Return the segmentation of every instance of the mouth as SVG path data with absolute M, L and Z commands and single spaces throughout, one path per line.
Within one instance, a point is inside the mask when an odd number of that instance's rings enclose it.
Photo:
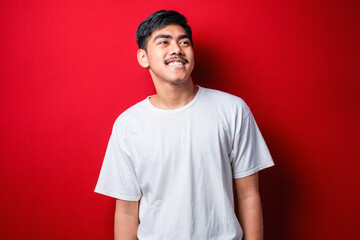
M 189 62 L 186 58 L 179 56 L 177 57 L 172 57 L 166 60 L 165 61 L 164 63 L 169 66 L 183 66 L 187 63 L 189 63 Z

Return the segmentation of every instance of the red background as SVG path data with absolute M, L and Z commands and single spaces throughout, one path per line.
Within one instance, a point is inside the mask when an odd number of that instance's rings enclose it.
M 360 222 L 359 165 L 359 105 L 360 55 L 359 10 L 357 1 L 323 0 L 284 1 L 280 0 L 200 1 L 196 2 L 185 0 L 174 3 L 159 0 L 151 1 L 48 1 L 2 0 L 0 4 L 0 76 L 1 132 L 0 149 L 1 153 L 0 170 L 0 239 L 112 239 L 114 199 L 93 193 L 114 120 L 123 110 L 155 92 L 149 74 L 137 64 L 135 33 L 138 24 L 154 11 L 161 9 L 175 9 L 187 16 L 193 29 L 196 64 L 193 76 L 195 82 L 203 86 L 223 90 L 242 97 L 252 109 L 276 163 L 275 167 L 263 171 L 260 179 L 265 221 L 265 240 L 308 239 L 360 239 L 358 227 Z

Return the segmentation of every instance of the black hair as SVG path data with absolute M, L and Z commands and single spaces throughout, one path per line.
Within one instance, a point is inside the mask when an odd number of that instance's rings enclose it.
M 143 49 L 146 50 L 148 38 L 155 30 L 161 29 L 171 24 L 175 24 L 179 25 L 184 28 L 189 38 L 192 46 L 193 45 L 192 36 L 192 32 L 190 27 L 187 23 L 187 19 L 181 14 L 175 11 L 171 10 L 160 10 L 150 15 L 147 19 L 140 24 L 136 32 L 136 39 L 139 49 Z

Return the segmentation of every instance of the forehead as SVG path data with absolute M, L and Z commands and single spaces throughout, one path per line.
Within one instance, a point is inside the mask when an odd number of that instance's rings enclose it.
M 179 25 L 175 24 L 170 24 L 172 25 L 168 25 L 163 28 L 156 30 L 151 34 L 150 39 L 153 40 L 156 36 L 164 34 L 165 35 L 169 35 L 173 37 L 182 36 L 180 35 L 185 35 L 187 34 L 184 28 Z

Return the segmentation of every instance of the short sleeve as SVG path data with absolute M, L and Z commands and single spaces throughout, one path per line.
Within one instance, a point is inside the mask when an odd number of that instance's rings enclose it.
M 235 137 L 233 148 L 230 155 L 230 159 L 232 166 L 233 174 L 233 178 L 240 178 L 248 176 L 253 174 L 263 169 L 274 165 L 272 158 L 264 140 L 257 125 L 253 116 L 249 110 L 247 115 L 243 118 L 241 122 L 241 126 Z
M 141 197 L 141 191 L 137 179 L 131 154 L 128 148 L 124 133 L 123 133 L 114 125 L 113 131 L 109 141 L 105 156 L 103 162 L 99 177 L 95 190 L 95 192 L 119 199 L 130 201 L 138 201 Z

